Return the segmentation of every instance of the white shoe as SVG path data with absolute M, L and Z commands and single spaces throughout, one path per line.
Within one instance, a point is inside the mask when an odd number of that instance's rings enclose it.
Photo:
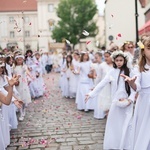
M 25 117 L 26 113 L 24 110 L 22 113 L 22 117 Z
M 22 117 L 21 115 L 19 118 L 19 121 L 23 121 L 24 119 L 23 115 Z

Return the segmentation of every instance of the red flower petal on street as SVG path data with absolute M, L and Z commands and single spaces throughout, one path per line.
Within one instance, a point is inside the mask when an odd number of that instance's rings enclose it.
M 83 117 L 80 115 L 76 117 L 78 118 L 76 119 L 81 119 Z

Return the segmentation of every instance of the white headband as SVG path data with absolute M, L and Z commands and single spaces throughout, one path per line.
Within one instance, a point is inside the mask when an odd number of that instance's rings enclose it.
M 24 56 L 22 55 L 18 55 L 14 58 L 16 59 L 19 58 L 23 58 L 24 60 Z
M 5 58 L 5 55 L 0 55 L 0 58 Z

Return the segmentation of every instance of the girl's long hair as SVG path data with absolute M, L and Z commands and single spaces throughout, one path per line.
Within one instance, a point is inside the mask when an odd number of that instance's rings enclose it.
M 82 53 L 81 55 L 80 62 L 83 62 L 84 55 L 88 55 L 88 60 L 86 61 L 89 61 L 89 54 L 87 53 Z
M 146 62 L 146 60 L 144 52 L 144 48 L 142 48 L 140 53 L 139 66 L 139 70 L 140 72 L 144 72 L 148 70 L 149 69 L 145 68 Z M 142 37 L 141 42 L 143 43 L 144 47 L 150 48 L 150 36 L 146 36 L 146 35 Z
M 29 50 L 26 51 L 25 56 L 25 62 L 26 62 L 28 57 L 28 53 L 31 53 L 31 59 L 33 56 L 33 51 L 29 49 Z
M 69 68 L 72 63 L 72 58 L 73 60 L 72 55 L 68 55 L 66 58 L 66 60 L 67 68 Z M 69 58 L 70 58 L 70 63 L 67 59 Z
M 123 71 L 125 76 L 126 75 L 129 76 L 130 75 L 130 71 L 128 67 L 127 66 L 127 62 L 126 58 L 121 55 L 117 55 L 115 58 L 115 59 L 120 56 L 124 58 L 124 64 L 123 65 L 120 69 L 120 73 L 119 74 L 117 83 L 119 83 L 120 75 Z M 129 96 L 131 92 L 130 87 L 127 81 L 125 81 L 125 88 L 128 95 Z M 116 68 L 117 68 L 117 66 L 113 61 L 113 67 Z

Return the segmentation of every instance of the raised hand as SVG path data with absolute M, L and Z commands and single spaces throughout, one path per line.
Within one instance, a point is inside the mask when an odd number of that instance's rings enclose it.
M 10 79 L 9 80 L 7 76 L 7 79 L 8 83 L 10 86 L 14 86 L 19 80 L 20 76 L 16 75 L 15 75 Z
M 15 104 L 17 108 L 21 109 L 23 104 L 23 101 L 19 100 L 15 100 L 14 103 Z
M 127 81 L 130 85 L 131 84 L 135 83 L 135 80 L 138 78 L 136 76 L 132 78 L 129 77 L 123 74 L 120 74 L 120 76 L 124 78 L 126 82 Z

